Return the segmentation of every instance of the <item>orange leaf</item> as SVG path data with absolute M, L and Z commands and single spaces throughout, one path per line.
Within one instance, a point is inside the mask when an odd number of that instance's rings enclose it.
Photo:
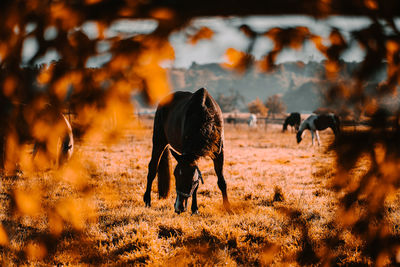
M 25 252 L 29 260 L 40 260 L 44 258 L 47 254 L 47 250 L 45 246 L 41 243 L 37 244 L 37 243 L 30 242 L 25 248 Z
M 102 1 L 103 0 L 85 0 L 85 3 L 88 5 L 96 4 Z
M 4 95 L 8 97 L 12 95 L 15 90 L 17 86 L 17 82 L 15 78 L 11 76 L 10 76 L 5 79 L 3 87 L 3 91 Z
M 377 10 L 378 8 L 378 3 L 374 0 L 364 0 L 364 5 L 369 9 L 373 10 Z
M 152 17 L 159 20 L 168 20 L 172 19 L 175 15 L 174 11 L 168 8 L 156 8 L 152 10 L 151 9 L 150 16 Z
M 239 51 L 233 48 L 228 48 L 226 51 L 225 56 L 228 62 L 224 63 L 223 64 L 224 67 L 231 68 L 233 69 L 238 67 L 245 56 L 245 53 L 241 51 Z
M 7 233 L 2 225 L 0 225 L 0 246 L 7 246 L 9 243 L 9 239 Z
M 14 192 L 14 198 L 18 211 L 25 215 L 35 216 L 35 215 L 39 214 L 41 208 L 41 204 L 40 201 L 41 195 L 39 191 L 25 191 L 18 189 L 17 188 Z
M 206 27 L 201 27 L 196 33 L 190 36 L 189 35 L 189 39 L 190 43 L 194 45 L 195 44 L 200 40 L 203 39 L 210 39 L 213 37 L 214 33 L 210 28 Z

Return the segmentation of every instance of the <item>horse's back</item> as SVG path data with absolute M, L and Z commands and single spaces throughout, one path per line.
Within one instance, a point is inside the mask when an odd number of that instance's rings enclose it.
M 168 110 L 174 107 L 175 107 L 182 102 L 189 100 L 193 93 L 189 92 L 179 91 L 177 91 L 163 98 L 158 105 L 157 108 L 156 114 L 162 110 Z
M 292 112 L 290 115 L 295 123 L 300 123 L 301 119 L 301 117 L 300 113 L 296 112 Z
M 188 138 L 195 140 L 201 138 L 197 136 L 201 131 L 203 133 L 211 131 L 209 128 L 204 126 L 205 122 L 212 125 L 213 129 L 219 129 L 223 127 L 223 122 L 222 113 L 218 105 L 205 88 L 202 88 L 193 93 L 189 92 L 178 91 L 166 97 L 165 100 L 160 103 L 157 109 L 154 123 L 153 136 L 153 145 L 156 140 L 154 139 L 160 137 L 165 138 L 165 142 L 173 147 L 176 151 L 183 152 L 188 146 L 186 144 Z M 203 150 L 196 145 L 194 150 Z
M 324 130 L 328 128 L 332 128 L 335 132 L 336 130 L 336 129 L 339 125 L 339 120 L 337 116 L 333 114 L 322 114 L 318 115 L 315 115 L 316 117 L 314 121 L 315 126 L 317 130 Z
M 204 107 L 210 112 L 217 115 L 218 120 L 222 122 L 222 112 L 219 106 L 209 93 L 205 88 L 202 88 L 193 93 L 186 91 L 178 91 L 171 94 L 164 98 L 157 107 L 156 116 L 163 116 L 164 122 L 168 121 L 168 118 L 176 119 L 180 120 L 184 119 L 183 116 L 185 116 L 187 111 L 189 111 L 192 99 L 197 94 L 202 94 L 204 98 Z
M 296 112 L 291 112 L 289 116 L 287 116 L 284 122 L 284 124 L 293 126 L 297 124 L 300 124 L 301 118 L 300 113 Z

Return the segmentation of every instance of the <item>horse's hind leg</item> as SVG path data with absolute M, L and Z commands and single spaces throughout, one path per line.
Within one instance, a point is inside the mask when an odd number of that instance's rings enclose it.
M 215 172 L 218 178 L 218 186 L 222 193 L 223 198 L 223 202 L 225 209 L 229 212 L 231 212 L 230 205 L 227 195 L 227 188 L 223 173 L 224 156 L 223 149 L 222 149 L 220 153 L 215 155 L 215 158 L 213 159 Z

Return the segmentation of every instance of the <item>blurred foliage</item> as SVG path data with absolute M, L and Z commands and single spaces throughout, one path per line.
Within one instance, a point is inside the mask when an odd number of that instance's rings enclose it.
M 318 17 L 341 14 L 367 16 L 371 22 L 366 28 L 353 31 L 347 40 L 338 29 L 332 28 L 328 41 L 313 33 L 306 27 L 274 28 L 260 33 L 245 24 L 239 27 L 250 40 L 247 51 L 228 49 L 226 67 L 243 72 L 255 63 L 263 71 L 272 70 L 278 55 L 285 49 L 300 49 L 305 41 L 311 41 L 326 58 L 324 75 L 331 84 L 326 92 L 326 102 L 329 107 L 339 110 L 344 107 L 364 111 L 372 115 L 371 125 L 368 131 L 345 133 L 337 139 L 333 147 L 337 154 L 338 175 L 332 187 L 337 192 L 343 207 L 337 211 L 337 228 L 347 229 L 364 242 L 360 250 L 374 265 L 395 264 L 398 258 L 400 237 L 391 231 L 385 212 L 385 201 L 399 190 L 399 128 L 400 107 L 388 110 L 380 105 L 380 98 L 396 96 L 400 79 L 400 32 L 394 20 L 400 11 L 398 0 L 282 1 L 270 1 L 263 3 L 254 0 L 243 2 L 221 1 L 154 1 L 102 0 L 71 1 L 63 0 L 7 0 L 0 3 L 0 156 L 5 175 L 15 175 L 19 169 L 25 175 L 33 171 L 22 151 L 22 143 L 35 138 L 33 130 L 39 127 L 37 120 L 30 120 L 31 115 L 39 113 L 49 104 L 60 112 L 72 109 L 81 126 L 82 142 L 113 143 L 132 111 L 130 98 L 133 92 L 141 92 L 150 103 L 155 103 L 170 91 L 165 72 L 160 63 L 174 58 L 174 52 L 168 41 L 169 34 L 189 24 L 192 19 L 200 16 L 233 15 L 303 14 Z M 11 199 L 6 220 L 0 225 L 0 245 L 5 248 L 11 244 L 12 220 L 18 223 L 25 216 L 35 217 L 43 213 L 48 219 L 48 229 L 33 236 L 25 242 L 22 251 L 12 251 L 22 259 L 40 260 L 51 255 L 67 224 L 76 232 L 84 231 L 85 223 L 96 218 L 91 200 L 92 193 L 86 185 L 87 174 L 79 158 L 73 158 L 68 165 L 56 172 L 56 179 L 68 182 L 76 191 L 75 195 L 61 200 L 53 207 L 42 206 L 45 187 L 20 188 L 16 185 L 7 192 Z M 326 242 L 324 253 L 317 253 L 308 238 L 308 229 L 295 211 L 285 211 L 289 218 L 299 227 L 304 238 L 302 249 L 297 258 L 299 264 L 329 263 L 336 242 Z M 123 19 L 150 19 L 158 23 L 154 31 L 125 38 L 120 35 L 108 37 L 105 30 L 114 22 Z M 336 79 L 341 69 L 340 58 L 352 42 L 357 42 L 365 52 L 364 60 L 347 81 Z M 275 46 L 257 63 L 251 54 L 255 41 L 261 35 L 271 39 Z M 387 77 L 381 86 L 367 90 L 364 81 L 376 72 L 382 61 L 387 62 Z M 350 171 L 362 155 L 367 155 L 372 163 L 364 177 L 357 181 L 353 180 Z M 57 51 L 60 61 L 28 72 L 22 65 L 33 66 L 36 61 L 51 51 Z M 91 57 L 109 54 L 111 59 L 98 69 L 87 69 L 87 62 Z M 211 29 L 202 28 L 188 36 L 188 41 L 194 43 L 203 38 L 212 38 Z M 25 62 L 23 51 L 27 40 L 34 42 L 37 48 L 32 57 Z M 81 28 L 88 21 L 97 27 L 97 36 L 88 36 Z M 359 202 L 365 203 L 362 212 L 355 212 Z M 266 251 L 276 251 L 276 245 L 266 246 Z M 101 43 L 107 43 L 106 53 L 100 49 Z

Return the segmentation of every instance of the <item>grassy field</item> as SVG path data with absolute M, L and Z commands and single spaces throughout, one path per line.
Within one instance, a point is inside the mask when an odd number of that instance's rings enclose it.
M 147 167 L 151 151 L 152 120 L 142 120 L 140 125 L 127 127 L 120 141 L 112 145 L 83 143 L 77 143 L 75 155 L 80 160 L 75 167 L 83 172 L 79 175 L 64 170 L 62 174 L 49 171 L 29 174 L 21 173 L 13 177 L 3 177 L 1 187 L 1 200 L 0 257 L 3 265 L 92 265 L 211 266 L 308 265 L 317 264 L 321 258 L 329 259 L 329 264 L 340 264 L 371 263 L 358 252 L 362 242 L 353 237 L 351 232 L 340 232 L 335 251 L 328 253 L 324 243 L 337 230 L 335 226 L 338 193 L 332 191 L 330 183 L 335 174 L 335 154 L 326 150 L 333 137 L 331 130 L 321 132 L 322 147 L 311 147 L 310 133 L 306 135 L 301 144 L 296 143 L 295 134 L 290 132 L 282 133 L 281 126 L 272 124 L 251 128 L 246 125 L 225 125 L 225 175 L 233 214 L 227 214 L 222 205 L 222 197 L 217 185 L 217 180 L 211 159 L 202 159 L 199 164 L 205 183 L 200 185 L 198 193 L 199 215 L 191 215 L 190 211 L 179 215 L 174 213 L 173 206 L 175 199 L 174 183 L 169 198 L 158 200 L 156 181 L 153 185 L 152 208 L 145 208 L 142 199 L 146 184 Z M 398 209 L 396 197 L 391 204 L 393 225 L 397 225 L 400 221 L 396 216 Z M 363 160 L 353 172 L 355 177 L 363 173 L 368 162 Z

